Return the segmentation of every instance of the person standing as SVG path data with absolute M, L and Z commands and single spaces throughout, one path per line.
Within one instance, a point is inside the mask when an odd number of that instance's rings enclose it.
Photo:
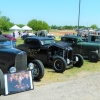
M 13 32 L 13 37 L 15 37 L 15 32 Z
M 0 35 L 2 35 L 2 31 L 0 29 Z
M 19 33 L 19 38 L 21 38 L 21 32 L 19 30 L 18 35 Z

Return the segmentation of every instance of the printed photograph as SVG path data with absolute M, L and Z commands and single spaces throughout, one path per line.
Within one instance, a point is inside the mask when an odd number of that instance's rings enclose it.
M 5 94 L 8 95 L 6 94 L 11 94 L 15 93 L 22 92 L 33 89 L 33 84 L 31 75 L 31 71 L 22 71 L 22 72 L 10 74 L 6 74 L 5 77 L 5 81 L 6 79 L 5 84 Z

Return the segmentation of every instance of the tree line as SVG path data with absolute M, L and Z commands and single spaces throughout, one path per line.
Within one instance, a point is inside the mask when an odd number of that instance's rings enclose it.
M 30 20 L 27 24 L 28 26 L 32 28 L 32 29 L 36 31 L 39 30 L 48 30 L 49 31 L 51 29 L 56 29 L 60 30 L 65 29 L 69 29 L 70 30 L 78 28 L 78 26 L 70 26 L 64 25 L 66 26 L 59 26 L 53 25 L 49 26 L 48 23 L 45 22 L 45 21 L 34 19 Z M 5 16 L 1 16 L 1 12 L 0 14 L 0 30 L 3 31 L 9 31 L 9 27 L 10 28 L 16 23 L 11 22 L 9 17 Z M 96 29 L 98 28 L 96 24 L 94 24 L 90 26 L 91 28 Z M 20 27 L 20 28 L 24 26 L 24 24 L 15 24 Z M 83 26 L 79 26 L 79 28 L 88 28 L 84 26 Z

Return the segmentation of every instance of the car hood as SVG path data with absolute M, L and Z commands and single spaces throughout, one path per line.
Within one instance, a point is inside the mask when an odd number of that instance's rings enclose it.
M 60 41 L 55 43 L 52 45 L 63 49 L 65 49 L 66 47 L 70 47 L 70 44 L 62 41 Z
M 17 54 L 22 52 L 25 53 L 25 52 L 15 48 L 0 48 L 0 52 L 4 53 L 8 53 L 16 55 Z

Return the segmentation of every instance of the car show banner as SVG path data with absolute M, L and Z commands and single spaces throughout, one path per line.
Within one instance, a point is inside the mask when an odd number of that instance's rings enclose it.
M 31 72 L 32 71 L 23 71 L 16 73 L 6 74 L 4 75 L 5 81 L 5 95 L 7 95 L 17 93 L 26 91 L 31 90 L 34 88 L 33 85 L 32 77 Z

